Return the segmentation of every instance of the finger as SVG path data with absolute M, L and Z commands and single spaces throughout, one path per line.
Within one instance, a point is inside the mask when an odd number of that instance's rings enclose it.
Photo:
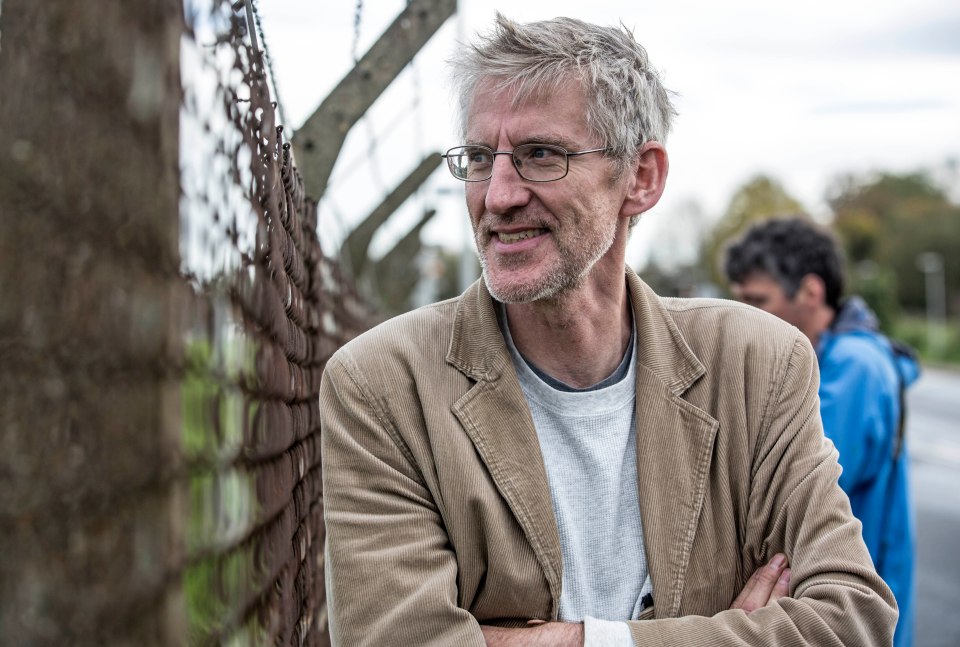
M 768 564 L 758 569 L 754 574 L 752 587 L 749 582 L 745 590 L 746 594 L 739 607 L 749 613 L 768 604 L 771 596 L 787 563 L 785 555 L 778 553 L 772 558 Z
M 789 596 L 789 589 L 791 572 L 791 568 L 785 568 L 778 579 L 766 604 L 771 604 L 780 598 Z
M 758 577 L 759 569 L 757 569 L 750 577 L 744 587 L 731 606 L 731 609 L 737 609 L 742 608 L 743 604 L 751 594 L 756 585 L 756 581 Z

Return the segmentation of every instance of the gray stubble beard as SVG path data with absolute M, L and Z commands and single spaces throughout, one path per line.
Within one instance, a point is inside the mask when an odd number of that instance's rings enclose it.
M 558 249 L 561 261 L 558 266 L 551 271 L 539 286 L 515 286 L 509 293 L 492 287 L 487 261 L 475 234 L 474 239 L 477 256 L 482 269 L 482 276 L 488 291 L 497 300 L 503 303 L 528 303 L 542 300 L 555 299 L 570 291 L 582 286 L 589 272 L 612 246 L 616 238 L 616 227 L 592 249 L 588 249 L 587 259 L 574 275 L 568 270 L 573 269 L 562 260 L 571 257 L 568 251 L 561 248 Z

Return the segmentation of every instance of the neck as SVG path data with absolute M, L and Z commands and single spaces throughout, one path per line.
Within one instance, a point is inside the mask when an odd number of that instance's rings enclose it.
M 521 354 L 551 376 L 575 388 L 585 388 L 600 382 L 612 373 L 620 363 L 629 342 L 632 320 L 622 267 L 617 280 L 602 284 L 592 283 L 552 299 L 520 304 L 507 304 L 506 311 L 514 343 Z
M 822 334 L 830 328 L 836 316 L 836 311 L 828 306 L 824 305 L 814 311 L 806 323 L 800 330 L 808 337 L 815 349 Z

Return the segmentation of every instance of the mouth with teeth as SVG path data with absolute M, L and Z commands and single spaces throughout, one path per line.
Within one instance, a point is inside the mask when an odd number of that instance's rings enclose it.
M 541 228 L 536 228 L 515 232 L 496 232 L 496 235 L 500 242 L 508 244 L 515 243 L 544 234 L 548 230 Z

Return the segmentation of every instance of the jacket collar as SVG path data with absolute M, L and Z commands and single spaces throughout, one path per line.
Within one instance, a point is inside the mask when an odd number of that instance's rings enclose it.
M 656 618 L 678 616 L 685 575 L 702 506 L 718 422 L 681 397 L 706 371 L 684 340 L 660 299 L 628 267 L 625 272 L 637 330 L 637 435 L 638 489 L 647 563 L 653 583 Z M 552 618 L 557 617 L 562 577 L 561 547 L 540 446 L 524 396 L 499 329 L 493 301 L 481 279 L 470 287 L 459 300 L 447 361 L 477 382 L 451 409 L 465 429 L 518 522 L 541 565 L 552 596 Z
M 705 372 L 704 366 L 692 352 L 655 293 L 628 266 L 625 273 L 637 331 L 637 345 L 640 350 L 638 365 L 646 368 L 673 394 L 680 395 Z M 513 368 L 498 324 L 494 302 L 481 278 L 470 286 L 460 299 L 453 325 L 453 333 L 446 360 L 474 380 L 492 381 L 498 379 L 507 367 Z

